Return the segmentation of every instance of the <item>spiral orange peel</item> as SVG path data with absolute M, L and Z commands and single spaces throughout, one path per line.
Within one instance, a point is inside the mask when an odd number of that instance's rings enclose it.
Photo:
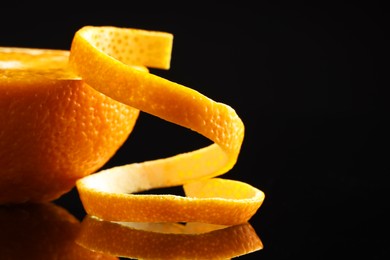
M 210 139 L 214 143 L 203 148 L 166 158 L 125 165 L 103 170 L 78 180 L 76 184 L 83 206 L 88 214 L 109 221 L 148 222 L 201 222 L 226 225 L 233 225 L 246 222 L 256 213 L 264 199 L 264 194 L 261 190 L 240 181 L 214 178 L 231 170 L 237 161 L 244 137 L 244 124 L 234 109 L 227 105 L 213 100 L 193 89 L 158 76 L 140 68 L 170 69 L 173 35 L 165 32 L 107 26 L 84 26 L 75 33 L 70 52 L 69 63 L 75 72 L 90 86 L 113 99 L 172 123 L 185 127 Z M 186 196 L 168 195 L 153 195 L 133 194 L 141 191 L 178 185 L 183 185 Z

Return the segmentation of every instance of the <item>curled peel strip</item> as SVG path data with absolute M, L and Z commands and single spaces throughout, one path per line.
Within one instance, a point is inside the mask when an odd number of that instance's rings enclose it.
M 105 170 L 80 179 L 76 184 L 84 207 L 87 213 L 109 221 L 150 222 L 202 222 L 227 225 L 232 225 L 248 221 L 256 212 L 264 200 L 263 192 L 247 184 L 238 181 L 214 178 L 229 171 L 236 163 L 244 137 L 244 125 L 234 109 L 225 104 L 217 102 L 192 89 L 149 73 L 145 67 L 169 69 L 173 36 L 168 33 L 126 28 L 85 26 L 75 33 L 71 48 L 69 62 L 78 75 L 90 86 L 110 97 L 125 104 L 173 123 L 190 129 L 201 134 L 211 140 L 213 144 L 201 149 L 166 158 L 121 166 Z M 187 197 L 171 195 L 151 195 L 131 194 L 145 190 L 179 185 L 183 185 Z

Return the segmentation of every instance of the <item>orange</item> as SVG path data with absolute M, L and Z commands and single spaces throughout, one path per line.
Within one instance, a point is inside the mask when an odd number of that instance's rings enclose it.
M 0 84 L 1 96 L 0 121 L 5 122 L 0 129 L 2 156 L 0 167 L 5 169 L 0 180 L 0 203 L 50 200 L 59 196 L 76 184 L 83 206 L 88 214 L 110 221 L 147 222 L 200 222 L 225 225 L 234 225 L 246 222 L 254 215 L 264 200 L 264 193 L 251 185 L 239 181 L 216 178 L 233 168 L 239 155 L 245 132 L 244 124 L 234 109 L 226 104 L 215 101 L 193 89 L 149 73 L 147 67 L 169 69 L 173 36 L 169 33 L 108 26 L 86 26 L 75 32 L 70 52 L 47 50 L 3 50 L 1 59 L 3 68 Z M 167 158 L 121 166 L 95 173 L 115 152 L 130 134 L 140 110 L 167 121 L 190 129 L 210 139 L 213 143 L 206 147 Z M 132 194 L 145 190 L 183 184 L 186 196 Z
M 133 128 L 139 112 L 138 110 L 111 99 L 90 87 L 68 69 L 68 63 L 69 51 L 1 47 L 0 53 L 0 204 L 33 201 L 49 201 L 57 198 L 70 190 L 74 186 L 77 179 L 92 173 L 104 165 L 115 153 L 128 137 Z
M 51 203 L 41 203 L 37 204 L 29 204 L 6 206 L 0 207 L 0 255 L 1 259 L 83 259 L 87 260 L 98 259 L 102 260 L 107 259 L 113 260 L 118 258 L 112 255 L 95 252 L 88 249 L 80 245 L 76 241 L 82 227 L 81 222 L 63 208 Z

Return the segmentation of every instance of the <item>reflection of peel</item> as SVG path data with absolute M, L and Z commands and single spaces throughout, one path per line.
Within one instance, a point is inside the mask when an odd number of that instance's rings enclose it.
M 263 245 L 252 226 L 248 223 L 231 226 L 214 225 L 202 223 L 188 223 L 184 225 L 176 223 L 124 223 L 104 221 L 90 216 L 86 216 L 82 223 L 82 228 L 76 241 L 79 244 L 91 250 L 101 252 L 112 255 L 131 258 L 154 259 L 226 259 L 244 255 L 262 249 Z
M 117 257 L 105 255 L 91 251 L 75 243 L 76 238 L 80 228 L 80 222 L 72 215 L 62 208 L 52 203 L 43 203 L 41 204 L 34 204 L 7 206 L 0 206 L 0 259 L 84 259 L 88 260 L 93 259 L 118 259 Z

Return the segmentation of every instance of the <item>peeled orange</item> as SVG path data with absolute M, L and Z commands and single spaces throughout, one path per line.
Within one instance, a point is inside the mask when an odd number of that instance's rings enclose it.
M 264 200 L 264 193 L 251 185 L 239 181 L 216 178 L 233 168 L 239 155 L 245 132 L 244 124 L 234 109 L 228 105 L 211 99 L 196 90 L 150 73 L 146 67 L 169 69 L 173 35 L 163 32 L 107 26 L 86 26 L 75 32 L 70 51 L 5 48 L 0 49 L 0 123 L 0 169 L 6 169 L 0 175 L 0 203 L 53 200 L 76 185 L 80 198 L 87 213 L 108 221 L 149 222 L 200 222 L 225 225 L 234 225 L 246 222 L 254 215 Z M 95 173 L 116 151 L 125 142 L 135 123 L 140 110 L 203 135 L 214 142 L 207 147 L 166 158 L 120 166 Z M 132 194 L 145 190 L 183 184 L 186 196 Z

